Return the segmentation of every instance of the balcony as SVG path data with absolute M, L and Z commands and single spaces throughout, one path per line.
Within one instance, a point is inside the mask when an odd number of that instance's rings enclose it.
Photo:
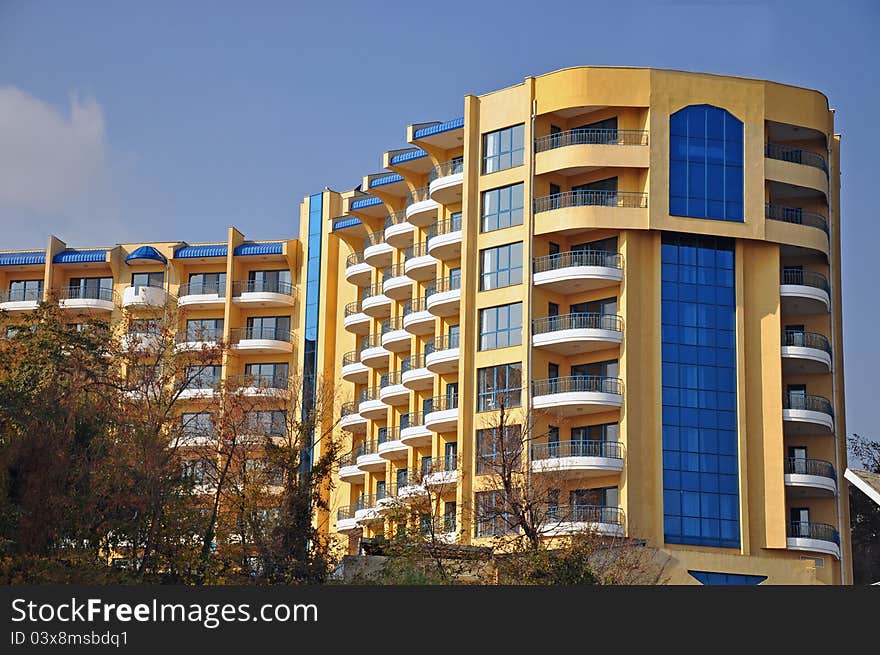
M 212 351 L 219 350 L 224 338 L 224 332 L 222 328 L 203 328 L 205 329 L 187 330 L 176 335 L 176 342 L 175 349 L 180 352 L 186 351 L 190 352 L 197 351 Z
M 817 190 L 824 194 L 828 192 L 828 177 L 826 160 L 821 155 L 799 148 L 791 147 L 776 143 L 765 143 L 765 175 L 766 179 L 800 187 Z
M 392 427 L 380 428 L 377 441 L 377 452 L 382 458 L 390 460 L 405 459 L 408 454 L 408 448 L 400 439 L 400 431 L 399 427 L 393 426 Z
M 413 244 L 406 249 L 405 254 L 404 271 L 407 276 L 414 280 L 423 281 L 435 278 L 437 259 L 428 253 L 428 248 L 427 241 Z
M 357 405 L 354 401 L 342 404 L 340 415 L 340 427 L 344 430 L 354 433 L 365 432 L 367 424 L 367 419 L 359 414 L 357 409 Z
M 623 471 L 624 448 L 621 443 L 614 441 L 584 440 L 575 440 L 571 441 L 557 441 L 532 444 L 530 466 L 533 473 L 552 473 L 565 478 L 599 477 Z
M 532 384 L 533 407 L 538 410 L 545 410 L 551 413 L 563 416 L 590 414 L 618 409 L 622 406 L 623 383 L 619 378 L 587 375 L 534 380 Z
M 347 256 L 345 274 L 346 280 L 350 283 L 359 286 L 365 286 L 369 284 L 372 276 L 372 267 L 364 261 L 364 251 L 358 251 L 352 253 Z
M 361 301 L 354 301 L 346 305 L 344 311 L 344 326 L 346 330 L 355 334 L 368 334 L 370 326 L 370 317 L 362 311 Z
M 380 389 L 379 396 L 382 401 L 388 405 L 395 406 L 408 404 L 410 395 L 410 390 L 402 384 L 402 375 L 401 371 L 390 371 L 381 375 L 380 380 Z
M 619 347 L 622 342 L 623 321 L 620 315 L 592 313 L 574 313 L 534 319 L 532 323 L 532 342 L 534 347 L 540 348 L 566 356 Z
M 295 301 L 295 289 L 292 284 L 276 280 L 242 280 L 233 282 L 233 294 L 232 301 L 244 307 L 257 307 L 261 308 L 276 307 L 288 307 L 293 305 Z
M 429 178 L 429 194 L 431 199 L 439 203 L 446 204 L 460 203 L 462 199 L 463 171 L 463 158 L 459 157 L 450 161 L 442 163 L 432 169 Z
M 452 217 L 432 224 L 428 232 L 427 245 L 429 254 L 439 260 L 451 260 L 460 258 L 462 239 L 462 219 L 461 214 L 457 214 Z
M 784 466 L 784 483 L 791 497 L 802 498 L 828 498 L 833 497 L 837 494 L 836 475 L 833 465 L 829 462 L 816 459 L 806 459 L 790 457 L 785 459 Z
M 432 437 L 432 433 L 424 424 L 424 418 L 423 413 L 419 411 L 415 411 L 401 416 L 400 429 L 400 439 L 405 445 L 413 447 L 420 447 L 430 445 Z
M 413 281 L 405 273 L 405 263 L 399 263 L 385 268 L 383 272 L 383 278 L 382 287 L 384 295 L 397 300 L 403 300 L 411 297 Z
M 378 455 L 378 443 L 374 440 L 369 440 L 359 444 L 356 450 L 356 461 L 358 468 L 364 471 L 385 471 L 386 460 Z
M 428 488 L 442 492 L 446 490 L 453 490 L 457 483 L 459 477 L 457 468 L 458 464 L 457 456 L 451 456 L 449 457 L 443 457 L 431 458 L 429 465 L 423 467 L 422 473 L 423 477 L 423 484 Z
M 369 316 L 376 318 L 386 317 L 390 314 L 391 308 L 391 299 L 383 293 L 382 283 L 376 283 L 364 289 L 361 304 L 362 311 Z
M 592 229 L 614 227 L 618 229 L 647 227 L 648 211 L 648 194 L 640 192 L 579 190 L 566 192 L 535 198 L 533 205 L 535 216 L 535 234 L 573 234 Z
M 382 322 L 381 327 L 381 340 L 382 346 L 391 352 L 397 353 L 410 351 L 412 335 L 403 328 L 403 316 L 389 318 Z
M 403 308 L 403 326 L 405 330 L 412 334 L 419 335 L 433 334 L 435 327 L 435 317 L 427 310 L 426 297 L 418 297 L 404 303 Z
M 455 431 L 458 425 L 458 397 L 455 393 L 454 395 L 446 395 L 436 396 L 431 399 L 430 406 L 425 410 L 424 417 L 424 424 L 429 430 L 439 433 Z
M 567 176 L 577 175 L 605 167 L 622 168 L 649 168 L 648 132 L 639 130 L 598 129 L 592 128 L 578 128 L 535 138 L 534 142 L 535 160 L 535 174 L 539 175 L 552 172 L 557 172 Z
M 619 285 L 623 278 L 623 263 L 621 254 L 611 252 L 594 250 L 578 250 L 559 253 L 533 258 L 533 285 L 561 294 L 571 294 Z
M 377 508 L 380 512 L 387 513 L 392 511 L 405 509 L 407 505 L 417 498 L 427 496 L 426 490 L 416 484 L 398 483 L 386 484 L 381 493 L 377 493 Z
M 123 290 L 122 304 L 123 308 L 130 309 L 142 309 L 162 307 L 165 305 L 168 299 L 168 295 L 164 288 L 160 287 L 145 285 L 136 285 L 127 287 Z
M 383 268 L 391 263 L 394 250 L 393 247 L 384 241 L 384 232 L 376 231 L 368 234 L 364 240 L 364 261 L 371 266 L 378 268 Z
M 438 278 L 426 287 L 425 297 L 427 310 L 433 315 L 442 317 L 455 315 L 459 314 L 461 294 L 461 276 Z
M 91 287 L 71 286 L 59 289 L 60 308 L 67 310 L 75 310 L 98 313 L 111 312 L 116 308 L 119 298 L 113 289 L 101 287 Z
M 384 228 L 384 238 L 386 243 L 396 248 L 403 248 L 412 243 L 415 231 L 413 223 L 408 222 L 405 210 L 389 214 L 385 221 Z
M 384 419 L 387 415 L 387 405 L 381 401 L 379 394 L 381 387 L 376 386 L 363 389 L 360 393 L 358 409 L 359 414 L 365 418 L 370 419 Z
M 401 364 L 401 382 L 407 389 L 416 390 L 423 390 L 433 388 L 434 374 L 428 370 L 425 364 L 425 353 L 417 353 L 403 360 Z
M 421 227 L 429 225 L 436 219 L 437 211 L 439 206 L 437 202 L 430 197 L 429 187 L 423 187 L 414 190 L 407 196 L 405 212 L 407 221 L 413 225 Z
M 789 523 L 787 535 L 787 549 L 822 553 L 830 555 L 839 560 L 840 556 L 840 539 L 838 531 L 831 525 L 820 523 L 804 522 Z
M 363 384 L 367 382 L 369 369 L 360 360 L 360 353 L 357 351 L 351 351 L 343 354 L 341 375 L 345 381 L 357 384 Z
M 212 399 L 219 396 L 222 380 L 220 376 L 200 376 L 191 377 L 186 386 L 179 393 L 178 398 L 182 400 L 197 400 Z
M 357 498 L 355 506 L 355 520 L 359 525 L 368 524 L 377 521 L 381 521 L 382 517 L 380 516 L 376 506 L 377 497 L 373 494 L 363 494 Z
M 789 392 L 783 394 L 783 429 L 785 435 L 797 435 L 823 433 L 832 433 L 834 429 L 833 411 L 831 402 L 823 397 L 803 394 L 798 392 Z
M 350 484 L 362 484 L 364 479 L 364 472 L 357 468 L 356 457 L 356 451 L 353 450 L 340 457 L 338 475 L 339 479 Z
M 337 510 L 336 531 L 343 534 L 358 532 L 362 530 L 357 524 L 355 517 L 355 506 L 347 506 L 341 507 Z
M 239 395 L 250 397 L 275 398 L 285 398 L 289 396 L 289 377 L 285 375 L 256 375 L 247 374 L 230 377 L 230 383 L 232 387 L 236 389 Z
M 292 342 L 293 336 L 291 332 L 275 328 L 244 327 L 233 331 L 233 347 L 236 351 L 257 354 L 290 353 L 294 350 Z
M 425 358 L 425 367 L 433 373 L 452 373 L 458 371 L 459 355 L 459 337 L 457 333 L 453 335 L 445 335 L 435 338 L 433 342 L 426 343 Z
M 594 505 L 566 504 L 548 507 L 542 531 L 543 536 L 549 537 L 567 535 L 588 531 L 603 535 L 620 537 L 624 536 L 624 515 L 622 510 L 617 507 Z
M 831 347 L 829 341 L 824 335 L 813 333 L 797 331 L 785 331 L 782 335 L 781 355 L 783 372 L 789 374 L 821 374 L 831 372 Z
M 162 347 L 164 339 L 161 333 L 157 332 L 144 331 L 146 332 L 129 332 L 121 337 L 120 346 L 125 352 L 146 354 L 149 353 L 157 353 Z
M 381 338 L 382 334 L 372 334 L 363 338 L 360 353 L 360 361 L 368 367 L 381 369 L 388 368 L 388 364 L 390 352 L 382 346 Z
M 827 218 L 820 214 L 813 212 L 805 211 L 801 208 L 790 207 L 768 203 L 765 206 L 765 219 L 779 221 L 797 225 L 802 225 L 820 230 L 827 235 L 829 234 L 829 228 Z
M 43 298 L 43 291 L 41 287 L 38 289 L 21 289 L 0 291 L 0 310 L 15 312 L 16 311 L 29 311 L 36 310 Z
M 830 287 L 825 276 L 817 272 L 795 268 L 783 268 L 780 290 L 782 312 L 788 314 L 824 314 L 830 312 Z
M 203 309 L 213 309 L 225 306 L 225 300 L 226 288 L 225 283 L 190 283 L 180 285 L 178 292 L 178 308 Z

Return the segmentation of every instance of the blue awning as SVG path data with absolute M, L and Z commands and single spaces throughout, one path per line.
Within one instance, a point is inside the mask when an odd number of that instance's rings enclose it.
M 359 225 L 361 224 L 361 220 L 355 217 L 346 216 L 341 218 L 335 219 L 333 223 L 333 231 L 338 230 Z
M 155 248 L 151 246 L 141 246 L 128 255 L 124 261 L 128 264 L 140 261 L 156 261 L 164 264 L 167 263 L 167 258 L 163 255 Z
M 226 244 L 211 244 L 207 245 L 191 245 L 184 246 L 175 251 L 174 258 L 178 259 L 189 258 L 227 257 L 228 248 Z
M 68 249 L 54 256 L 53 263 L 95 263 L 106 262 L 106 250 L 102 249 L 82 250 Z
M 421 128 L 415 131 L 413 137 L 415 140 L 444 132 L 453 130 L 463 128 L 464 124 L 464 116 L 444 122 L 439 123 Z
M 382 203 L 382 200 L 379 198 L 371 196 L 360 198 L 351 202 L 350 209 L 355 210 L 360 209 L 377 205 Z
M 394 173 L 392 174 L 384 175 L 384 176 L 372 179 L 369 184 L 370 188 L 372 188 L 395 183 L 398 182 L 403 181 L 403 177 L 398 174 Z
M 41 264 L 45 264 L 45 251 L 31 251 L 27 252 L 18 252 L 0 253 L 0 266 L 30 265 Z
M 402 163 L 427 156 L 426 152 L 420 149 L 415 149 L 400 153 L 399 153 L 391 157 L 390 161 L 390 165 L 394 165 Z
M 282 242 L 269 242 L 265 243 L 244 243 L 235 248 L 233 254 L 245 256 L 250 255 L 278 255 L 283 254 L 283 246 Z

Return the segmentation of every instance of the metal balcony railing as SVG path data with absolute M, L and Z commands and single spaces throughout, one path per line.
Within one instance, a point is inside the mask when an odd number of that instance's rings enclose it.
M 622 255 L 613 252 L 597 250 L 578 250 L 559 253 L 533 258 L 533 272 L 538 273 L 574 267 L 600 267 L 622 269 L 623 265 Z
M 340 456 L 338 464 L 340 468 L 343 467 L 354 466 L 356 463 L 356 453 L 354 449 Z
M 828 478 L 836 481 L 836 474 L 833 465 L 829 462 L 823 460 L 792 457 L 787 457 L 784 462 L 784 474 L 793 474 L 810 475 Z
M 572 145 L 637 145 L 648 146 L 648 131 L 638 130 L 630 130 L 583 128 L 577 128 L 572 130 L 564 131 L 535 138 L 534 145 L 536 153 Z
M 364 288 L 362 297 L 361 301 L 374 296 L 378 296 L 383 295 L 383 282 L 379 282 Z
M 360 363 L 359 356 L 359 352 L 355 351 L 349 351 L 343 355 L 342 360 L 342 366 L 345 367 L 346 366 Z
M 274 293 L 294 297 L 295 295 L 295 287 L 290 283 L 277 280 L 241 280 L 233 282 L 233 296 L 240 296 L 244 293 Z
M 808 286 L 821 289 L 830 294 L 830 286 L 826 277 L 820 273 L 814 271 L 791 268 L 784 268 L 782 272 L 782 285 L 795 285 Z
M 818 412 L 833 416 L 832 402 L 824 397 L 812 395 L 805 395 L 798 392 L 788 392 L 783 394 L 783 409 L 805 410 Z
M 544 443 L 533 444 L 531 448 L 531 460 L 542 460 L 575 457 L 596 457 L 614 459 L 623 459 L 624 447 L 620 442 L 597 440 L 570 440 L 566 441 L 551 441 Z
M 619 315 L 581 312 L 533 319 L 533 334 L 545 334 L 564 330 L 585 329 L 593 329 L 622 332 L 623 328 L 623 320 Z
M 176 343 L 213 342 L 223 341 L 224 333 L 223 328 L 203 328 L 199 329 L 188 329 L 177 334 L 176 339 Z
M 233 330 L 233 340 L 237 342 L 244 340 L 270 340 L 286 342 L 292 342 L 293 334 L 290 330 L 285 330 L 275 327 L 244 327 Z
M 426 285 L 425 296 L 426 299 L 436 293 L 459 290 L 461 289 L 461 276 L 447 277 L 438 278 Z
M 397 211 L 389 214 L 386 218 L 384 222 L 384 228 L 386 229 L 394 225 L 400 224 L 406 222 L 406 216 L 405 211 Z
M 350 505 L 338 508 L 337 513 L 337 522 L 345 520 L 349 520 L 354 518 L 355 506 Z
M 401 415 L 400 421 L 400 429 L 403 430 L 412 427 L 416 427 L 424 425 L 424 415 L 422 411 L 414 411 Z
M 447 457 L 439 457 L 426 459 L 429 463 L 422 472 L 423 475 L 448 472 L 457 472 L 458 460 L 457 455 Z
M 785 146 L 780 144 L 770 143 L 765 143 L 765 156 L 768 158 L 806 165 L 819 169 L 827 173 L 827 164 L 825 158 L 818 154 L 798 148 Z
M 425 354 L 459 348 L 459 333 L 438 336 L 433 340 L 426 343 Z
M 370 348 L 377 348 L 382 346 L 381 337 L 381 333 L 377 333 L 364 336 L 361 341 L 361 347 L 360 352 Z
M 829 340 L 823 335 L 819 334 L 794 330 L 785 330 L 782 335 L 782 346 L 787 346 L 811 348 L 822 350 L 830 354 L 832 352 Z
M 405 271 L 404 264 L 402 261 L 401 263 L 390 265 L 383 269 L 383 282 L 384 282 L 396 277 L 401 277 L 405 276 Z
M 62 300 L 99 300 L 111 302 L 118 304 L 118 297 L 115 291 L 111 288 L 99 287 L 91 287 L 70 286 L 59 289 L 59 298 Z
M 401 315 L 396 317 L 391 317 L 382 321 L 381 326 L 381 333 L 385 334 L 392 331 L 403 330 L 403 318 Z
M 288 390 L 290 380 L 287 375 L 265 375 L 261 374 L 255 375 L 244 374 L 246 375 L 231 376 L 229 380 L 232 386 L 239 388 L 273 389 L 282 390 Z
M 361 494 L 357 499 L 355 505 L 355 511 L 374 508 L 376 505 L 377 498 L 375 494 Z
M 219 282 L 209 283 L 202 282 L 198 283 L 187 283 L 179 285 L 178 293 L 178 297 L 182 297 L 192 295 L 212 295 L 225 296 L 226 290 L 226 286 L 225 282 Z
M 459 399 L 458 394 L 446 394 L 432 397 L 427 403 L 425 409 L 426 413 L 438 412 L 443 411 L 457 409 Z
M 357 313 L 361 313 L 362 310 L 360 301 L 355 301 L 347 304 L 344 309 L 344 316 L 347 317 Z
M 342 404 L 340 411 L 340 417 L 344 417 L 350 415 L 358 413 L 358 405 L 355 401 L 351 401 Z
M 542 197 L 534 199 L 534 212 L 538 213 L 572 207 L 598 206 L 624 208 L 647 208 L 648 194 L 639 192 L 596 190 L 580 190 L 576 191 L 569 191 Z
M 457 214 L 449 218 L 435 222 L 429 228 L 427 236 L 428 240 L 441 235 L 449 234 L 454 232 L 458 232 L 462 230 L 462 214 Z
M 406 204 L 406 208 L 413 204 L 430 199 L 429 187 L 421 187 L 413 190 L 407 195 Z
M 429 255 L 427 241 L 415 243 L 405 249 L 405 262 L 415 258 Z
M 532 396 L 540 396 L 564 393 L 593 392 L 619 395 L 623 394 L 623 383 L 621 378 L 590 375 L 571 376 L 534 380 L 532 384 Z
M 376 454 L 378 451 L 378 442 L 375 440 L 367 440 L 357 445 L 356 454 L 358 458 L 368 455 Z
M 426 301 L 426 297 L 422 296 L 422 297 L 413 298 L 407 301 L 403 304 L 403 315 L 406 316 L 412 313 L 426 311 L 427 307 Z
M 788 527 L 788 538 L 803 538 L 812 539 L 830 542 L 840 545 L 840 539 L 838 531 L 832 526 L 827 524 L 810 522 L 799 521 L 790 523 Z
M 347 256 L 346 261 L 346 268 L 351 267 L 356 265 L 365 263 L 364 255 L 364 251 L 362 250 L 351 253 Z
M 399 441 L 400 436 L 399 432 L 400 430 L 398 426 L 382 427 L 378 430 L 377 439 L 377 444 L 380 445 L 391 442 Z
M 820 214 L 813 212 L 805 211 L 800 208 L 790 207 L 767 203 L 765 206 L 765 217 L 768 219 L 809 226 L 823 230 L 827 235 L 829 232 L 827 218 Z
M 381 231 L 369 232 L 364 239 L 364 247 L 365 249 L 371 246 L 379 245 L 384 243 L 384 233 Z
M 425 368 L 425 353 L 415 353 L 403 359 L 401 363 L 401 372 L 404 373 L 410 371 Z
M 432 182 L 437 179 L 461 173 L 463 172 L 463 157 L 459 157 L 446 162 L 444 162 L 431 169 L 429 176 L 429 181 Z
M 0 291 L 0 303 L 11 302 L 38 302 L 42 301 L 43 295 L 43 291 L 41 287 L 40 289 L 20 289 Z
M 562 504 L 556 505 L 548 504 L 545 520 L 549 523 L 588 523 L 619 525 L 623 525 L 623 512 L 619 507 L 581 504 Z
M 358 397 L 358 402 L 361 403 L 375 400 L 379 400 L 379 396 L 380 386 L 373 386 L 361 390 Z
M 384 388 L 390 386 L 400 385 L 401 383 L 402 371 L 390 371 L 383 373 L 380 377 L 380 388 Z

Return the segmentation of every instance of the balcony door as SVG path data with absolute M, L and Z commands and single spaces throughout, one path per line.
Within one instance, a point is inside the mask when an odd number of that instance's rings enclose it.
M 791 464 L 791 472 L 797 474 L 807 474 L 807 448 L 803 446 L 788 447 L 788 453 Z

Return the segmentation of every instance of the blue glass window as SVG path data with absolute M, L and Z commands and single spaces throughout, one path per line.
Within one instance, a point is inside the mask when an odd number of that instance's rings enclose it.
M 766 580 L 767 576 L 758 575 L 738 574 L 689 570 L 688 573 L 704 585 L 737 586 L 758 585 Z
M 483 173 L 490 173 L 522 165 L 524 160 L 524 124 L 515 126 L 492 132 L 483 135 Z
M 479 313 L 480 323 L 480 350 L 488 350 L 518 345 L 522 343 L 522 302 L 482 309 Z
M 744 218 L 743 207 L 743 123 L 724 109 L 707 105 L 692 105 L 670 115 L 670 134 L 669 211 L 671 215 L 742 222 Z
M 523 266 L 522 261 L 522 242 L 485 249 L 480 251 L 480 290 L 484 291 L 522 283 Z
M 522 182 L 514 185 L 482 192 L 481 217 L 481 232 L 487 232 L 523 224 L 524 188 Z
M 738 447 L 736 393 L 734 242 L 729 239 L 663 233 L 661 258 L 662 402 L 662 436 L 664 492 L 664 530 L 666 542 L 723 547 L 739 547 Z

